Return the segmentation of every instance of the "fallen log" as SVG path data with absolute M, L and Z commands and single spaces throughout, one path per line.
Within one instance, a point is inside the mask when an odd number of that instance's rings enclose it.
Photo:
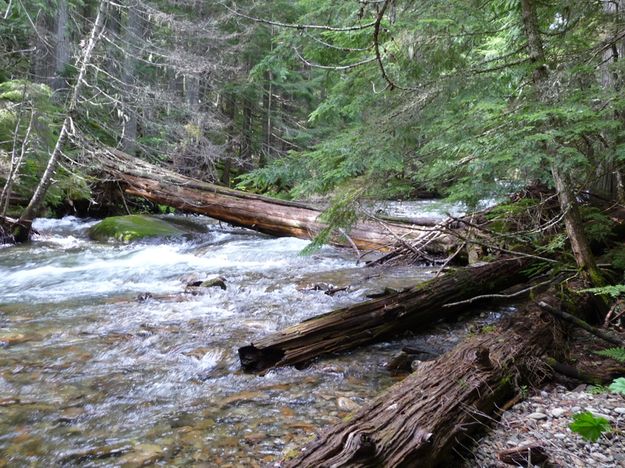
M 362 467 L 384 466 L 407 467 L 454 466 L 455 451 L 469 443 L 514 395 L 521 384 L 537 384 L 548 375 L 548 367 L 541 363 L 541 356 L 561 346 L 564 335 L 549 314 L 545 313 L 534 303 L 530 303 L 497 326 L 494 332 L 467 338 L 454 349 L 433 361 L 420 363 L 415 372 L 361 409 L 349 420 L 328 429 L 318 439 L 307 446 L 299 456 L 284 463 L 289 467 L 320 467 L 339 466 Z M 558 303 L 552 294 L 542 296 L 543 300 Z
M 111 149 L 102 153 L 99 162 L 103 169 L 124 186 L 126 193 L 188 212 L 203 214 L 213 218 L 274 236 L 288 236 L 311 240 L 327 225 L 318 219 L 322 211 L 302 203 L 281 200 L 231 189 L 193 179 L 153 165 L 116 150 Z M 441 221 L 429 219 L 419 219 L 424 224 L 416 225 L 392 221 L 372 220 L 358 222 L 349 232 L 334 236 L 330 242 L 338 245 L 353 246 L 363 250 L 387 250 L 400 241 L 419 245 L 419 240 L 426 239 L 422 246 L 423 252 L 433 255 L 447 255 L 453 248 L 455 241 L 450 236 L 438 231 L 436 226 Z
M 436 320 L 447 318 L 466 308 L 467 304 L 454 304 L 474 297 L 499 291 L 527 279 L 524 270 L 529 263 L 529 259 L 513 259 L 507 258 L 480 266 L 463 268 L 397 293 L 336 310 L 310 319 L 263 338 L 239 349 L 240 362 L 245 371 L 260 371 L 273 367 L 305 363 L 321 355 L 348 350 L 366 344 L 383 340 L 402 332 L 424 326 Z

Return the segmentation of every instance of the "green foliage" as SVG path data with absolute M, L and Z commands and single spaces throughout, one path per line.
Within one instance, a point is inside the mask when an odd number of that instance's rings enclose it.
M 608 420 L 605 418 L 593 415 L 591 412 L 584 412 L 573 415 L 573 422 L 568 426 L 572 431 L 580 435 L 585 439 L 593 442 L 597 441 L 602 434 L 611 430 L 612 428 Z
M 597 208 L 588 206 L 582 206 L 580 209 L 584 225 L 584 230 L 588 240 L 592 242 L 607 243 L 613 236 L 612 232 L 615 223 L 601 210 Z
M 603 394 L 609 392 L 609 388 L 607 386 L 601 385 L 592 385 L 587 388 L 587 392 L 594 395 L 595 394 Z
M 621 247 L 611 250 L 609 253 L 609 260 L 613 267 L 621 271 L 625 271 L 625 247 Z
M 625 363 L 625 348 L 619 347 L 613 347 L 615 348 L 610 348 L 598 351 L 595 353 L 598 355 L 611 358 L 621 363 Z
M 351 226 L 357 221 L 358 213 L 358 209 L 357 205 L 360 194 L 360 189 L 351 189 L 338 194 L 333 200 L 329 208 L 322 213 L 320 220 L 328 224 L 328 226 L 322 229 L 308 246 L 304 249 L 303 254 L 309 254 L 319 249 L 322 245 L 327 243 L 334 237 L 348 237 Z
M 587 292 L 592 293 L 598 295 L 607 295 L 613 298 L 616 298 L 620 296 L 625 293 L 625 284 L 619 284 L 617 285 L 610 285 L 601 287 L 591 288 L 580 290 L 580 292 Z
M 10 80 L 0 83 L 0 155 L 5 155 L 1 165 L 8 167 L 10 163 L 9 155 L 15 150 L 16 154 L 20 154 L 23 148 L 25 157 L 18 173 L 17 183 L 13 188 L 14 192 L 25 198 L 30 197 L 46 164 L 49 152 L 55 141 L 60 109 L 53 101 L 51 89 L 47 85 L 31 82 L 27 80 Z M 85 184 L 79 182 L 75 184 L 71 181 L 65 179 L 66 174 L 62 170 L 57 177 L 58 185 L 64 185 L 67 189 L 78 191 L 85 188 Z M 45 200 L 52 205 L 57 204 L 65 196 L 56 188 L 56 193 L 50 192 Z M 31 131 L 27 131 L 32 117 Z M 3 175 L 0 171 L 0 180 Z
M 615 393 L 619 393 L 623 395 L 625 395 L 625 378 L 621 377 L 616 379 L 610 384 L 609 389 L 611 391 Z
M 315 193 L 330 193 L 357 178 L 365 196 L 371 193 L 399 197 L 415 188 L 430 188 L 474 208 L 483 198 L 498 197 L 534 181 L 551 184 L 550 165 L 558 165 L 577 186 L 594 177 L 597 167 L 609 167 L 614 161 L 625 159 L 622 121 L 614 118 L 615 110 L 625 108 L 625 98 L 612 88 L 597 81 L 598 58 L 588 54 L 613 18 L 607 18 L 598 4 L 577 1 L 540 3 L 537 11 L 541 29 L 555 33 L 543 36 L 545 52 L 553 83 L 554 98 L 545 103 L 527 86 L 535 66 L 529 58 L 519 2 L 492 2 L 476 8 L 474 2 L 437 2 L 417 6 L 409 2 L 399 2 L 396 13 L 384 19 L 384 31 L 380 38 L 386 72 L 395 84 L 415 89 L 409 93 L 389 86 L 390 91 L 380 92 L 387 84 L 382 78 L 375 62 L 335 73 L 313 68 L 301 70 L 301 63 L 287 59 L 294 47 L 309 62 L 328 66 L 352 64 L 372 57 L 370 31 L 282 31 L 272 50 L 252 70 L 251 79 L 261 81 L 270 71 L 274 85 L 306 75 L 315 82 L 311 95 L 307 126 L 308 137 L 299 149 L 242 178 L 242 186 L 261 191 L 284 191 L 297 197 Z M 290 12 L 295 23 L 347 24 L 376 15 L 372 7 L 353 8 L 348 2 L 301 1 Z M 606 243 L 611 222 L 597 210 L 584 212 L 586 232 L 592 241 Z M 495 216 L 495 228 L 506 229 L 505 217 L 525 209 L 522 205 L 503 207 Z M 564 236 L 557 236 L 544 248 L 551 253 L 563 248 Z M 611 65 L 618 74 L 621 64 Z M 553 21 L 562 17 L 562 24 Z

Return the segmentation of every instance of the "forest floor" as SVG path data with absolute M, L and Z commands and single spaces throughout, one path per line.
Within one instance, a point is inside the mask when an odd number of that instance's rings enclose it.
M 548 457 L 547 463 L 541 466 L 568 467 L 625 467 L 625 396 L 596 387 L 584 384 L 573 386 L 572 381 L 568 382 L 563 381 L 559 383 L 554 382 L 543 389 L 529 390 L 530 396 L 507 411 L 488 434 L 480 440 L 473 450 L 474 458 L 467 460 L 466 467 L 507 467 L 511 466 L 499 461 L 497 455 L 504 450 L 527 445 L 535 444 L 543 447 Z M 597 370 L 601 366 L 613 366 L 617 362 L 596 355 L 593 351 L 608 348 L 604 343 L 580 330 L 575 330 L 571 342 L 571 353 L 570 362 L 587 371 Z M 612 433 L 605 433 L 594 443 L 584 439 L 569 428 L 573 414 L 587 411 L 609 420 L 613 428 Z M 625 333 L 621 333 L 620 337 L 625 337 Z

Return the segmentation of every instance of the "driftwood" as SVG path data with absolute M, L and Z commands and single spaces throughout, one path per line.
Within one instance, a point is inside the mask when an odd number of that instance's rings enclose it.
M 153 165 L 116 150 L 111 149 L 101 154 L 99 162 L 103 169 L 122 185 L 127 193 L 188 212 L 203 214 L 213 218 L 275 236 L 288 236 L 306 239 L 313 238 L 328 225 L 319 220 L 322 211 L 302 203 L 286 201 L 235 190 L 189 178 Z M 419 218 L 420 225 L 374 219 L 357 223 L 349 232 L 340 234 L 332 238 L 331 242 L 338 245 L 349 246 L 364 250 L 386 250 L 399 243 L 409 243 L 425 253 L 432 255 L 447 255 L 453 248 L 456 241 L 436 228 L 438 220 Z
M 539 307 L 557 317 L 575 325 L 600 338 L 607 342 L 620 347 L 625 347 L 625 343 L 622 340 L 606 331 L 592 326 L 583 320 L 562 310 L 554 307 L 544 302 L 538 302 Z
M 552 357 L 547 357 L 544 362 L 555 372 L 565 377 L 592 385 L 605 385 L 613 381 L 614 379 L 625 375 L 625 366 L 603 364 L 598 368 L 591 370 L 581 369 L 572 365 L 560 362 Z
M 284 462 L 287 467 L 323 467 L 336 466 L 367 467 L 382 466 L 407 467 L 454 466 L 455 451 L 467 446 L 485 426 L 515 394 L 520 384 L 536 384 L 548 375 L 549 368 L 542 363 L 541 356 L 562 344 L 563 335 L 551 316 L 545 313 L 535 303 L 530 303 L 498 326 L 494 332 L 467 338 L 454 349 L 433 361 L 420 363 L 415 372 L 354 414 L 350 420 L 329 428 L 315 441 L 308 445 L 298 457 Z M 556 302 L 555 297 L 544 295 L 542 299 Z
M 520 466 L 529 466 L 540 465 L 547 461 L 548 457 L 545 449 L 541 445 L 535 444 L 530 444 L 500 451 L 497 455 L 498 460 L 509 465 Z
M 312 359 L 324 354 L 348 350 L 364 344 L 380 341 L 402 332 L 427 325 L 434 321 L 454 315 L 468 304 L 451 305 L 476 296 L 496 292 L 527 279 L 522 272 L 530 262 L 526 259 L 503 259 L 481 266 L 464 268 L 420 284 L 407 290 L 326 313 L 280 331 L 239 349 L 239 355 L 242 367 L 248 371 L 260 371 L 271 367 L 306 363 Z

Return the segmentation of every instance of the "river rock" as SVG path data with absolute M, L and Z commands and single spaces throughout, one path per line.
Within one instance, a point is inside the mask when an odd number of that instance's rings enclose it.
M 226 290 L 227 289 L 226 282 L 225 278 L 221 277 L 217 277 L 203 281 L 200 285 L 200 287 L 205 288 L 218 287 L 222 289 L 222 290 Z
M 162 459 L 165 455 L 165 451 L 161 446 L 153 444 L 141 444 L 134 447 L 133 451 L 123 456 L 119 459 L 119 463 L 122 467 L 131 468 L 144 466 L 152 464 Z
M 528 415 L 528 418 L 536 420 L 540 420 L 545 419 L 548 417 L 546 414 L 539 412 L 535 412 Z
M 122 242 L 128 242 L 142 238 L 153 237 L 162 237 L 179 236 L 189 232 L 174 224 L 165 220 L 155 217 L 144 215 L 130 215 L 126 216 L 117 216 L 106 218 L 90 228 L 89 233 L 90 238 L 97 241 L 103 241 L 116 240 Z
M 339 397 L 337 400 L 337 405 L 340 410 L 347 411 L 354 411 L 358 410 L 362 407 L 350 399 L 345 397 Z
M 185 289 L 186 293 L 199 294 L 205 292 L 208 288 L 218 287 L 223 290 L 227 289 L 226 283 L 226 279 L 220 276 L 215 277 L 204 280 L 199 280 L 193 281 L 188 283 Z

